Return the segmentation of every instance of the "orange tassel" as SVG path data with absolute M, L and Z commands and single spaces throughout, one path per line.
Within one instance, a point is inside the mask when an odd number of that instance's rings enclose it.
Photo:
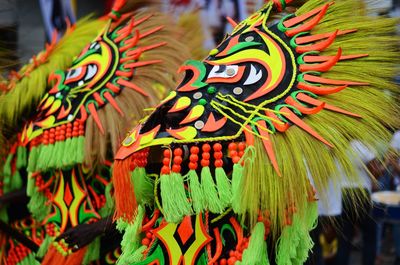
M 133 221 L 137 211 L 137 203 L 136 198 L 134 192 L 134 188 L 130 178 L 130 166 L 131 162 L 129 158 L 122 160 L 115 160 L 113 170 L 113 184 L 114 188 L 115 204 L 116 208 L 114 216 L 114 220 L 121 218 L 126 221 Z
M 62 265 L 81 265 L 85 254 L 86 252 L 86 247 L 78 250 L 78 251 L 73 253 L 66 256 L 63 256 L 54 246 L 50 246 L 50 247 L 43 260 L 41 264 L 44 265 L 55 265 L 53 264 Z

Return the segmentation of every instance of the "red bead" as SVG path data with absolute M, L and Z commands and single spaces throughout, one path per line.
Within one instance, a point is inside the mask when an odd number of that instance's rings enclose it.
M 233 163 L 237 164 L 240 160 L 240 157 L 239 156 L 236 156 L 232 157 L 232 159 Z
M 227 265 L 227 260 L 225 259 L 221 259 L 219 262 L 220 265 Z
M 77 131 L 73 131 L 72 134 L 73 137 L 77 137 L 79 135 Z
M 154 235 L 150 232 L 147 232 L 146 235 L 147 238 L 151 239 L 153 236 Z
M 202 158 L 205 160 L 209 160 L 210 158 L 210 153 L 202 153 Z
M 173 160 L 174 164 L 180 165 L 182 162 L 182 157 L 180 156 L 175 156 Z
M 237 144 L 233 142 L 229 144 L 228 147 L 229 150 L 236 150 L 237 148 Z
M 172 171 L 176 173 L 179 173 L 181 170 L 181 166 L 177 165 L 173 165 L 172 167 Z
M 203 152 L 209 152 L 211 149 L 210 145 L 208 144 L 203 144 L 202 149 Z
M 141 245 L 149 246 L 150 242 L 151 241 L 147 238 L 143 238 L 141 243 L 143 244 Z
M 169 149 L 165 149 L 163 153 L 164 155 L 164 157 L 170 157 L 171 155 L 171 151 Z
M 229 251 L 229 256 L 232 257 L 234 256 L 235 252 L 232 250 Z
M 219 143 L 215 143 L 213 146 L 213 150 L 216 151 L 221 151 L 222 149 L 222 145 Z
M 51 128 L 50 131 L 50 133 L 55 133 L 55 129 L 53 128 Z
M 198 154 L 199 152 L 199 147 L 195 146 L 192 146 L 190 150 L 191 153 L 194 154 Z
M 238 155 L 237 151 L 233 150 L 232 149 L 229 153 L 231 158 L 232 158 Z
M 177 156 L 182 156 L 183 152 L 181 148 L 176 148 L 174 151 L 174 155 Z
M 240 151 L 244 151 L 246 148 L 246 144 L 244 142 L 240 142 L 238 145 L 238 147 Z
M 237 260 L 236 257 L 230 257 L 228 260 L 228 265 L 234 265 L 235 264 Z
M 168 158 L 164 158 L 163 161 L 163 165 L 165 166 L 169 166 L 170 164 L 170 159 Z
M 242 157 L 244 155 L 244 151 L 239 151 L 238 154 L 239 157 Z
M 215 160 L 214 165 L 215 163 L 215 167 L 222 167 L 223 165 L 223 161 L 219 159 L 217 160 Z
M 208 167 L 210 163 L 209 160 L 201 160 L 201 163 L 202 167 Z
M 161 175 L 169 174 L 170 172 L 170 168 L 166 166 L 163 166 L 161 169 Z
M 189 169 L 194 170 L 198 169 L 197 168 L 197 163 L 189 162 Z
M 214 158 L 217 159 L 222 159 L 223 155 L 222 152 L 215 152 L 214 154 Z
M 190 154 L 189 160 L 192 162 L 197 162 L 198 160 L 198 155 L 192 154 L 191 156 Z

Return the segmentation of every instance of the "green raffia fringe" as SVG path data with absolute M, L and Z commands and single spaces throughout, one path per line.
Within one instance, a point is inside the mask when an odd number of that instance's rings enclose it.
M 99 213 L 103 218 L 109 216 L 113 213 L 115 206 L 115 204 L 111 194 L 112 186 L 113 188 L 112 183 L 110 183 L 106 185 L 105 192 L 106 203 L 105 204 L 99 211 Z
M 30 200 L 27 206 L 33 217 L 39 221 L 40 222 L 44 220 L 44 219 L 48 214 L 50 210 L 50 207 L 46 204 L 48 200 L 45 195 L 41 192 L 39 192 L 35 187 L 31 195 L 27 195 L 30 196 Z M 27 178 L 30 179 L 32 178 Z
M 232 197 L 232 190 L 230 181 L 222 167 L 217 167 L 215 170 L 215 175 L 218 193 L 221 203 L 223 208 L 226 208 L 230 206 L 230 204 Z
M 116 228 L 120 233 L 124 233 L 124 232 L 127 228 L 129 224 L 126 222 L 121 218 L 119 218 L 118 220 L 117 218 L 116 224 Z
M 128 257 L 126 261 L 127 263 L 124 264 L 128 265 L 135 264 L 143 260 L 143 254 L 142 254 L 147 248 L 146 246 L 142 246 L 135 250 L 133 254 Z M 119 265 L 123 265 L 118 263 L 117 263 Z
M 44 240 L 40 246 L 40 247 L 36 255 L 37 257 L 42 258 L 44 257 L 48 250 L 52 241 L 51 237 L 48 235 L 47 234 Z
M 234 264 L 239 265 L 269 265 L 269 262 L 267 248 L 267 244 L 264 238 L 265 234 L 265 227 L 262 222 L 258 222 L 255 226 L 252 232 L 249 243 L 248 247 L 243 253 L 242 262 L 237 262 Z
M 12 175 L 10 186 L 10 190 L 13 191 L 21 189 L 23 185 L 23 181 L 19 171 L 20 170 L 16 169 L 13 176 Z
M 27 182 L 27 191 L 26 191 L 28 196 L 31 197 L 35 191 L 35 181 L 36 181 L 34 177 L 33 178 L 31 173 L 28 173 Z
M 99 260 L 100 256 L 100 248 L 101 240 L 100 242 L 101 237 L 97 237 L 88 247 L 82 262 L 83 265 L 88 265 L 92 262 Z
M 193 209 L 196 214 L 200 214 L 199 213 L 204 211 L 206 207 L 205 206 L 203 191 L 201 187 L 197 173 L 195 170 L 190 170 L 186 176 L 185 175 L 185 179 L 188 179 L 189 187 L 189 193 L 192 204 Z
M 277 253 L 276 260 L 278 265 L 282 265 L 303 264 L 307 260 L 308 254 L 310 250 L 314 244 L 308 232 L 314 228 L 315 228 L 316 221 L 318 216 L 317 207 L 317 202 L 310 202 L 307 208 L 307 212 L 300 216 L 297 212 L 293 216 L 293 220 L 292 224 L 285 227 L 282 232 L 281 236 L 278 241 Z
M 60 141 L 53 144 L 46 145 L 42 145 L 38 147 L 33 147 L 29 156 L 28 165 L 28 172 L 47 171 L 54 168 L 62 169 L 71 167 L 76 164 L 83 162 L 84 158 L 84 146 L 85 136 L 80 136 L 78 137 L 71 138 L 64 141 Z
M 11 190 L 12 169 L 11 165 L 14 155 L 9 153 L 3 167 L 3 192 L 6 193 L 10 192 Z
M 27 152 L 26 147 L 20 146 L 18 146 L 17 151 L 17 156 L 16 165 L 17 169 L 19 169 L 23 168 L 27 166 Z
M 0 220 L 7 223 L 9 220 L 8 216 L 7 209 L 6 207 L 2 207 L 0 210 Z
M 192 209 L 187 197 L 182 176 L 178 173 L 173 172 L 169 175 L 162 175 L 160 178 L 160 184 L 162 203 L 165 218 L 169 222 L 176 223 L 180 221 L 184 216 L 192 214 Z
M 241 191 L 241 185 L 243 174 L 243 167 L 240 163 L 236 163 L 233 167 L 232 178 L 232 198 L 231 202 L 232 208 L 235 213 L 240 213 L 240 205 L 241 195 L 240 197 Z
M 24 259 L 17 263 L 17 265 L 40 265 L 40 262 L 35 259 L 35 255 L 33 253 L 29 253 Z
M 201 173 L 201 183 L 205 202 L 208 210 L 214 213 L 221 213 L 225 210 L 222 204 L 220 199 L 219 199 L 215 184 L 209 167 L 203 167 Z
M 123 238 L 121 242 L 121 248 L 122 252 L 120 257 L 118 258 L 117 263 L 119 265 L 128 265 L 132 263 L 130 261 L 135 254 L 135 251 L 139 248 L 140 244 L 140 236 L 141 228 L 145 213 L 145 211 L 143 207 L 139 205 L 138 208 L 138 212 L 135 220 L 133 224 L 127 224 Z
M 132 183 L 134 184 L 134 188 L 135 196 L 137 200 L 138 203 L 144 205 L 152 205 L 154 196 L 154 185 L 150 178 L 148 178 L 146 171 L 144 167 L 136 167 L 132 173 L 131 178 Z

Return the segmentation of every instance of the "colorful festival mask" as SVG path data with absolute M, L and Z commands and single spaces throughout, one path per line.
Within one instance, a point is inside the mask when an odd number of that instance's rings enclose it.
M 134 128 L 125 139 L 116 156 L 113 179 L 116 197 L 116 217 L 131 223 L 143 245 L 135 249 L 123 249 L 122 260 L 136 257 L 136 264 L 179 264 L 183 259 L 186 264 L 197 264 L 233 261 L 229 264 L 268 264 L 267 241 L 271 245 L 278 264 L 303 264 L 313 243 L 308 235 L 317 217 L 315 192 L 307 176 L 307 171 L 311 174 L 317 190 L 322 190 L 335 171 L 335 161 L 339 161 L 348 173 L 352 172 L 346 151 L 349 141 L 354 138 L 376 144 L 376 136 L 389 137 L 384 126 L 393 126 L 396 107 L 383 90 L 394 88 L 388 80 L 393 73 L 393 61 L 383 59 L 397 51 L 393 42 L 387 41 L 387 35 L 393 34 L 393 20 L 364 17 L 359 1 L 340 1 L 327 3 L 317 0 L 310 0 L 295 12 L 277 21 L 270 19 L 273 12 L 280 12 L 286 6 L 286 1 L 273 1 L 241 23 L 235 24 L 233 32 L 202 61 L 188 61 L 179 69 L 186 74 L 175 91 L 171 92 L 144 121 Z M 380 76 L 371 75 L 370 69 L 383 69 Z M 385 57 L 376 47 L 385 44 Z M 375 45 L 362 45 L 367 40 Z

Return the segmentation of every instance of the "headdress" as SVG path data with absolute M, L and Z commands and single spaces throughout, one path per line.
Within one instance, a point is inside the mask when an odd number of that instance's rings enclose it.
M 307 177 L 307 169 L 311 174 L 317 190 L 322 190 L 336 171 L 335 162 L 339 163 L 347 173 L 353 173 L 346 150 L 350 140 L 355 138 L 375 144 L 378 136 L 386 139 L 389 135 L 385 127 L 395 126 L 398 110 L 392 98 L 385 91 L 398 89 L 391 81 L 398 58 L 394 30 L 395 20 L 367 17 L 361 1 L 326 2 L 318 0 L 310 0 L 295 12 L 275 21 L 268 19 L 272 14 L 281 12 L 289 1 L 272 1 L 259 11 L 235 26 L 232 33 L 202 61 L 188 61 L 179 69 L 187 73 L 175 90 L 169 94 L 145 120 L 135 127 L 124 140 L 116 156 L 113 176 L 116 201 L 116 217 L 132 223 L 132 228 L 139 238 L 145 236 L 148 240 L 133 244 L 139 249 L 126 255 L 136 255 L 138 264 L 155 261 L 165 264 L 177 264 L 182 258 L 187 263 L 203 260 L 209 262 L 233 259 L 249 264 L 267 264 L 266 242 L 276 250 L 270 252 L 270 258 L 276 254 L 277 264 L 300 264 L 305 261 L 312 243 L 309 234 L 317 217 L 315 192 Z M 153 214 L 145 214 L 144 207 L 153 208 Z M 149 222 L 140 228 L 143 218 Z M 373 73 L 370 69 L 379 69 L 379 73 Z

